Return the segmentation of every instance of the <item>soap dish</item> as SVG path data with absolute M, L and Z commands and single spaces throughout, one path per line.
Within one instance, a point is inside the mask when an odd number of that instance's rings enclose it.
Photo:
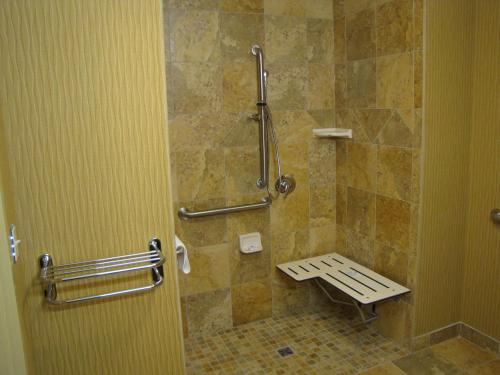
M 326 138 L 352 138 L 352 129 L 338 128 L 320 128 L 316 129 L 313 129 L 313 135 L 317 137 Z

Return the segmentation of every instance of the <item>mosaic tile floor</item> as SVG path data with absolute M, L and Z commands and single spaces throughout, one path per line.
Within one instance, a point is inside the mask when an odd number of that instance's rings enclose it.
M 236 327 L 230 330 L 209 336 L 190 337 L 185 340 L 187 370 L 187 374 L 302 374 L 354 374 L 358 372 L 401 357 L 407 354 L 404 349 L 377 333 L 374 328 L 362 325 L 357 317 L 348 313 L 341 309 L 331 309 L 320 311 L 305 311 L 290 316 L 278 318 L 270 318 Z M 278 353 L 278 349 L 289 346 L 294 353 L 283 357 Z

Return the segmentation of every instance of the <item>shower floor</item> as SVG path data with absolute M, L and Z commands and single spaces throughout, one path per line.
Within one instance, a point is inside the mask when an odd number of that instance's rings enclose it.
M 328 308 L 320 311 L 307 310 L 285 317 L 273 317 L 239 326 L 216 334 L 189 337 L 185 341 L 187 374 L 312 374 L 354 374 L 360 371 L 401 357 L 407 353 L 403 348 L 379 334 L 373 327 L 362 325 L 360 320 L 351 312 L 341 308 Z M 284 356 L 280 355 L 279 348 L 283 352 Z

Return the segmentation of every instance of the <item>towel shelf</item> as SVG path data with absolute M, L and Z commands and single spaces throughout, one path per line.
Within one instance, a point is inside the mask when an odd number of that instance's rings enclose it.
M 163 283 L 163 266 L 165 259 L 161 251 L 161 243 L 159 239 L 153 238 L 149 243 L 149 251 L 132 254 L 62 265 L 54 266 L 52 256 L 47 253 L 42 254 L 40 258 L 40 278 L 43 285 L 44 294 L 46 302 L 52 305 L 59 305 L 70 304 L 148 291 L 155 288 Z M 66 282 L 101 277 L 142 270 L 151 270 L 153 282 L 147 285 L 134 288 L 93 295 L 86 296 L 63 300 L 57 300 L 57 283 Z

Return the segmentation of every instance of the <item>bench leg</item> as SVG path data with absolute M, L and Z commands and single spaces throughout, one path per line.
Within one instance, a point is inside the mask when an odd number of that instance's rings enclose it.
M 326 296 L 330 300 L 335 303 L 340 304 L 351 306 L 355 307 L 359 313 L 362 321 L 365 325 L 377 319 L 378 315 L 376 312 L 376 305 L 371 303 L 371 310 L 370 314 L 365 311 L 360 303 L 353 299 L 352 298 L 352 302 L 348 302 L 339 300 L 332 297 L 331 295 L 321 283 L 320 283 L 318 278 L 315 278 L 314 281 Z

